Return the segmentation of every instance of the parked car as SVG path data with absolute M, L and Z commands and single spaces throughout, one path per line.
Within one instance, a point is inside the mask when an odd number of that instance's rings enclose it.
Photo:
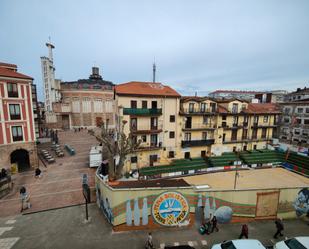
M 297 237 L 291 238 L 278 242 L 274 245 L 274 249 L 309 249 L 309 237 L 301 236 L 302 237 Z
M 260 241 L 252 239 L 246 239 L 244 240 L 234 240 L 226 241 L 220 244 L 216 244 L 212 246 L 212 249 L 266 249 L 262 244 Z

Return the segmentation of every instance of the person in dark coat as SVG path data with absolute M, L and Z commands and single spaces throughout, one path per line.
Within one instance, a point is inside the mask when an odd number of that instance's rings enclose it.
M 242 239 L 244 236 L 247 240 L 248 238 L 248 228 L 247 224 L 243 224 L 242 226 L 241 233 L 239 237 L 239 239 Z
M 218 233 L 219 230 L 217 226 L 217 221 L 216 216 L 213 216 L 212 221 L 212 228 L 211 233 L 214 232 L 215 228 Z
M 283 236 L 282 232 L 284 229 L 283 222 L 282 224 L 282 219 L 279 219 L 275 221 L 276 228 L 277 230 L 274 236 L 274 237 L 276 240 L 278 235 Z

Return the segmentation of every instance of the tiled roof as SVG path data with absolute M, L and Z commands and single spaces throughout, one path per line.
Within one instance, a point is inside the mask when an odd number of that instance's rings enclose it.
M 17 69 L 17 65 L 8 63 L 0 62 L 0 67 L 6 67 L 13 68 Z
M 238 101 L 248 103 L 248 101 L 243 99 L 235 98 L 225 98 L 223 99 L 217 99 L 215 100 L 219 103 L 228 103 L 234 101 Z
M 182 96 L 181 98 L 181 102 L 185 102 L 192 101 L 201 102 L 205 100 L 209 100 L 216 101 L 215 99 L 208 97 L 192 96 Z
M 180 97 L 180 94 L 170 87 L 168 86 L 162 85 L 161 83 L 145 82 L 139 82 L 134 81 L 130 82 L 121 84 L 115 86 L 115 90 L 116 94 L 120 95 L 124 95 L 151 96 L 157 96 L 176 97 Z
M 218 105 L 218 112 L 220 113 L 224 113 L 222 114 L 227 113 L 228 113 L 228 110 L 224 107 L 220 105 Z
M 25 79 L 29 79 L 33 80 L 33 78 L 29 76 L 22 74 L 12 70 L 1 67 L 0 68 L 0 78 L 1 76 L 5 77 L 18 78 Z
M 242 111 L 245 113 L 251 114 L 258 113 L 280 113 L 280 110 L 278 105 L 277 104 L 269 103 L 250 103 L 245 110 Z

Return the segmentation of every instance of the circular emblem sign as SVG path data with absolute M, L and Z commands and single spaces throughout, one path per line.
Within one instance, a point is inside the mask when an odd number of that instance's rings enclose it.
M 175 192 L 165 192 L 158 196 L 155 200 L 152 206 L 152 214 L 155 221 L 160 224 L 164 226 L 176 226 L 180 223 L 184 221 L 189 212 L 189 206 L 187 201 L 184 196 L 179 193 Z

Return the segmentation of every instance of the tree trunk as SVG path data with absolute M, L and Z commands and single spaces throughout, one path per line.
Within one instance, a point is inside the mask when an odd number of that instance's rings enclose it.
M 119 162 L 116 168 L 116 175 L 117 179 L 121 178 L 122 177 L 122 173 L 124 165 L 125 157 L 122 156 L 119 158 Z
M 112 181 L 116 180 L 115 169 L 114 160 L 113 156 L 110 156 L 108 159 L 109 162 L 108 163 L 109 166 L 108 171 L 108 176 L 110 181 Z

